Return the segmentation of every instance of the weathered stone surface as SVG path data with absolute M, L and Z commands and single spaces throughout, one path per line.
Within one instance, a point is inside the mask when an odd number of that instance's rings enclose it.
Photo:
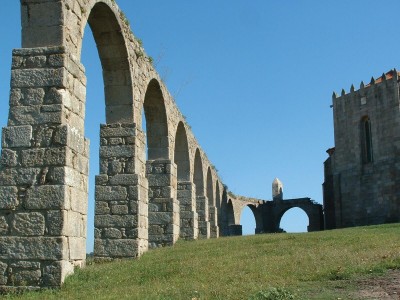
M 117 137 L 124 137 L 135 136 L 136 134 L 136 125 L 134 124 L 124 124 L 124 126 L 119 126 L 115 127 L 111 126 L 102 126 L 100 132 L 100 137 L 104 138 Z
M 0 285 L 6 285 L 7 283 L 7 275 L 6 273 L 8 265 L 2 262 L 0 262 Z
M 127 145 L 119 145 L 117 146 L 101 146 L 100 149 L 100 156 L 105 158 L 114 157 L 133 157 L 135 154 L 135 149 L 133 146 Z
M 34 186 L 28 189 L 26 193 L 25 206 L 29 209 L 58 209 L 69 208 L 69 198 L 66 194 L 66 187 L 62 185 L 46 185 L 42 186 Z
M 0 209 L 14 209 L 19 205 L 18 196 L 18 190 L 16 187 L 12 186 L 0 186 Z
M 38 105 L 34 106 L 22 106 L 10 107 L 9 120 L 8 125 L 25 125 L 29 124 L 33 125 L 50 123 L 57 124 L 62 124 L 63 114 L 61 110 L 62 108 L 61 106 L 57 106 L 58 110 L 54 110 L 54 107 L 46 109 L 44 105 Z
M 2 149 L 1 162 L 2 165 L 8 167 L 15 167 L 17 164 L 17 155 L 16 151 L 13 151 L 9 149 Z
M 63 260 L 62 261 L 58 261 L 51 264 L 43 268 L 43 283 L 47 286 L 56 286 L 54 287 L 60 286 L 60 284 L 64 282 L 65 277 L 73 273 L 74 269 L 74 266 L 69 261 Z
M 126 200 L 127 196 L 127 190 L 125 187 L 117 186 L 96 186 L 95 194 L 96 200 L 103 201 L 122 200 Z
M 134 174 L 116 174 L 118 175 L 110 176 L 110 177 L 109 181 L 111 185 L 137 185 L 138 183 L 138 175 Z
M 103 240 L 99 239 L 95 239 L 94 251 L 96 254 L 96 256 L 103 257 L 138 257 L 138 242 L 133 239 L 105 239 Z
M 47 217 L 48 231 L 49 235 L 58 236 L 83 237 L 86 236 L 86 222 L 87 216 L 70 210 L 57 210 L 55 211 L 49 211 Z
M 66 78 L 67 78 L 65 68 L 59 68 L 57 69 L 16 69 L 12 70 L 11 75 L 11 87 L 37 87 L 39 86 L 44 87 L 67 87 Z
M 43 149 L 45 148 L 36 149 L 22 150 L 22 167 L 48 166 L 61 166 L 66 164 L 67 156 L 67 150 L 64 146 L 59 148 L 51 148 Z
M 14 270 L 11 273 L 12 280 L 14 285 L 31 285 L 35 286 L 39 285 L 40 280 L 41 276 L 41 271 L 39 270 L 30 270 L 20 269 Z
M 8 232 L 9 226 L 7 220 L 5 216 L 0 216 L 0 235 L 6 235 Z
M 0 259 L 5 260 L 13 259 L 22 260 L 58 260 L 67 256 L 66 245 L 67 241 L 65 238 L 39 237 L 0 237 Z
M 128 214 L 128 205 L 112 205 L 111 208 L 111 213 L 115 215 L 124 215 Z
M 149 214 L 149 223 L 157 225 L 157 224 L 161 225 L 166 224 L 170 224 L 172 221 L 173 217 L 173 213 L 169 212 L 151 212 L 153 213 Z
M 129 215 L 105 215 L 101 216 L 95 216 L 95 227 L 97 228 L 112 227 L 120 228 L 131 227 L 135 227 L 138 225 L 137 222 L 137 216 Z
M 96 201 L 95 206 L 95 214 L 98 215 L 103 215 L 108 214 L 110 213 L 110 209 L 108 203 L 109 202 L 100 201 Z
M 40 264 L 39 262 L 23 261 L 19 261 L 17 262 L 13 262 L 8 265 L 12 268 L 16 268 L 31 269 L 38 269 L 40 268 Z
M 24 99 L 23 97 L 20 101 L 20 103 L 23 105 L 39 105 L 43 104 L 43 100 L 45 95 L 45 92 L 43 88 L 29 88 L 31 89 L 27 89 L 24 95 Z
M 45 228 L 45 219 L 42 213 L 35 212 L 30 213 L 16 213 L 12 222 L 12 228 L 11 233 L 17 235 L 22 236 L 26 236 L 43 235 Z
M 82 260 L 86 259 L 86 238 L 80 237 L 69 237 L 68 240 L 69 241 L 70 257 L 71 260 Z
M 42 172 L 42 168 L 17 168 L 19 169 L 11 168 L 0 170 L 0 185 L 6 186 L 17 185 L 31 186 L 36 184 L 38 175 Z M 1 199 L 1 193 L 0 196 Z
M 26 125 L 28 126 L 15 126 L 7 127 L 3 128 L 2 135 L 2 148 L 28 147 L 31 145 L 32 133 L 32 126 Z
M 120 230 L 113 228 L 105 228 L 104 231 L 104 237 L 107 238 L 116 239 L 120 239 L 122 238 L 122 234 Z

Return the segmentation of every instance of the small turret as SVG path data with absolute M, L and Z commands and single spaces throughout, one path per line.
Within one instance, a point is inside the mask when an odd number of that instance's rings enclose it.
M 272 194 L 273 200 L 283 200 L 283 185 L 281 181 L 277 178 L 275 178 L 272 184 Z

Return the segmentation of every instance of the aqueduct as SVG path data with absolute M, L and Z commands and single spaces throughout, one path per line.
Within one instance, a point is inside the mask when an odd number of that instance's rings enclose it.
M 234 226 L 239 224 L 236 215 L 243 199 L 228 198 L 228 193 L 215 169 L 198 143 L 189 127 L 140 44 L 133 35 L 124 15 L 113 0 L 21 0 L 22 26 L 22 48 L 13 50 L 8 124 L 2 131 L 2 147 L 0 177 L 0 288 L 5 289 L 21 286 L 42 287 L 60 286 L 67 275 L 72 273 L 75 266 L 83 266 L 86 258 L 86 231 L 87 221 L 89 140 L 84 138 L 86 89 L 85 69 L 80 60 L 82 40 L 85 27 L 89 24 L 96 42 L 103 72 L 105 94 L 106 124 L 100 125 L 100 172 L 95 179 L 95 237 L 94 254 L 97 259 L 124 258 L 138 257 L 150 248 L 175 244 L 178 238 L 191 239 L 216 237 L 233 233 Z M 258 232 L 266 231 L 262 214 L 257 209 L 263 205 L 256 201 L 253 210 L 256 214 Z M 142 110 L 146 119 L 146 129 L 142 128 Z

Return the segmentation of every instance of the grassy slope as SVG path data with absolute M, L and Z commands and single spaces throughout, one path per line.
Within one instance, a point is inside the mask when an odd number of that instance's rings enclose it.
M 253 236 L 225 238 L 187 242 L 182 241 L 173 247 L 150 251 L 138 260 L 121 261 L 103 264 L 91 265 L 68 278 L 60 292 L 49 291 L 25 294 L 23 298 L 34 299 L 129 299 L 247 299 L 259 291 L 271 287 L 282 287 L 302 298 L 331 299 L 338 294 L 338 288 L 352 288 L 347 284 L 343 284 L 342 279 L 353 279 L 365 274 L 382 272 L 388 268 L 400 268 L 400 223 L 390 225 L 364 227 L 302 234 L 269 234 Z

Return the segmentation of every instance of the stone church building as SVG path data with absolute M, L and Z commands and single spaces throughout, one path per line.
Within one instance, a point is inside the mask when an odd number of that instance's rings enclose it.
M 324 164 L 324 179 L 323 189 L 325 224 L 326 229 L 396 222 L 400 222 L 400 112 L 399 81 L 400 73 L 394 69 L 376 79 L 372 78 L 370 83 L 366 85 L 362 82 L 358 91 L 352 86 L 348 94 L 343 89 L 340 97 L 334 92 L 332 102 L 334 122 L 334 135 L 335 147 L 327 150 L 329 157 Z

